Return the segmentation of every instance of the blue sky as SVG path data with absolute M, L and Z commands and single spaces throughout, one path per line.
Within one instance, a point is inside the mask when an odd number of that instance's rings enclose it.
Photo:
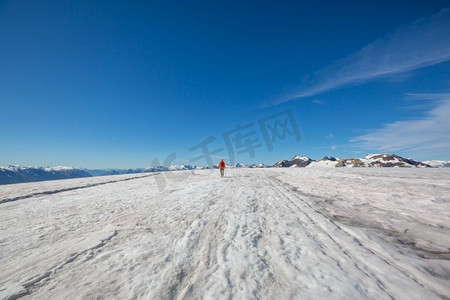
M 361 157 L 369 153 L 392 152 L 419 160 L 436 159 L 450 160 L 450 6 L 448 1 L 150 1 L 144 4 L 136 1 L 18 1 L 0 1 L 0 165 L 17 164 L 39 166 L 67 165 L 91 168 L 129 168 L 150 166 L 156 157 L 162 163 L 171 153 L 176 153 L 175 163 L 205 164 L 206 160 L 191 161 L 202 153 L 200 148 L 188 150 L 209 138 L 208 150 L 224 149 L 212 155 L 214 163 L 222 157 L 230 161 L 231 154 L 224 138 L 229 135 L 236 162 L 272 164 L 297 154 L 319 159 L 324 156 Z M 279 133 L 269 149 L 258 122 L 284 112 L 292 114 L 302 138 L 283 133 L 280 120 Z

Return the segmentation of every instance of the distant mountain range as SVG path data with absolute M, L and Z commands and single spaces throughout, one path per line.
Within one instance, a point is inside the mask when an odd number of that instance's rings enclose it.
M 91 170 L 87 169 L 85 170 L 93 176 L 100 176 L 115 175 L 124 174 L 145 173 L 154 172 L 177 171 L 190 170 L 213 169 L 217 169 L 217 165 L 211 166 L 202 166 L 202 167 L 194 165 L 184 164 L 179 165 L 172 165 L 168 167 L 164 166 L 149 167 L 145 168 L 129 169 L 117 169 L 95 170 Z M 227 165 L 227 168 L 264 168 L 269 167 L 262 163 L 258 164 L 247 164 L 239 163 L 235 165 Z
M 64 179 L 99 176 L 156 172 L 208 169 L 214 169 L 218 166 L 207 166 L 199 167 L 194 165 L 180 164 L 182 165 L 161 166 L 131 169 L 86 169 L 70 167 L 54 167 L 50 168 L 15 166 L 0 167 L 0 185 L 5 184 L 29 182 Z M 343 158 L 325 157 L 321 160 L 314 160 L 308 157 L 296 156 L 289 160 L 283 160 L 276 163 L 271 167 L 305 167 L 307 168 L 318 167 L 405 167 L 409 168 L 416 167 L 424 168 L 439 167 L 450 167 L 450 161 L 431 160 L 431 161 L 420 162 L 412 159 L 404 158 L 394 154 L 375 154 L 368 155 L 363 158 Z M 228 165 L 227 168 L 266 168 L 271 166 L 261 164 L 247 164 L 239 163 L 235 165 Z
M 53 180 L 75 178 L 88 177 L 93 176 L 84 170 L 79 168 L 65 167 L 41 168 L 34 167 L 14 166 L 8 166 L 6 167 L 0 167 L 0 184 L 5 184 L 18 183 L 40 181 Z
M 28 167 L 15 165 L 11 166 L 0 167 L 0 185 L 5 184 L 31 182 L 53 180 L 75 178 L 98 176 L 104 176 L 125 174 L 146 173 L 155 172 L 176 171 L 202 169 L 213 169 L 218 167 L 216 166 L 207 166 L 199 167 L 194 165 L 190 165 L 180 164 L 182 165 L 160 166 L 143 168 L 129 169 L 86 169 L 70 167 L 49 167 L 45 168 L 39 167 Z M 240 163 L 236 165 L 228 165 L 227 168 L 262 168 L 267 166 L 263 164 L 256 164 L 248 165 Z
M 433 167 L 439 168 L 446 167 L 450 167 L 450 161 L 434 160 L 431 160 L 427 161 L 422 162 L 426 164 L 427 164 Z
M 442 167 L 450 167 L 450 162 L 442 161 L 434 161 L 420 162 L 413 159 L 406 158 L 393 154 L 372 154 L 366 156 L 363 158 L 343 158 L 325 157 L 321 160 L 317 161 L 310 158 L 309 157 L 295 156 L 290 160 L 283 160 L 274 164 L 273 167 L 304 167 L 308 168 L 315 167 L 397 167 L 410 168 L 417 167 L 421 168 Z

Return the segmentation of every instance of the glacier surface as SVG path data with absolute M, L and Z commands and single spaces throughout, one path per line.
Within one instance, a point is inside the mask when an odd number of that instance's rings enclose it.
M 240 169 L 227 169 L 225 178 L 221 179 L 217 170 L 180 171 L 175 174 L 160 173 L 124 175 L 18 184 L 0 186 L 0 299 L 331 299 L 450 299 L 450 169 L 358 169 L 302 168 Z

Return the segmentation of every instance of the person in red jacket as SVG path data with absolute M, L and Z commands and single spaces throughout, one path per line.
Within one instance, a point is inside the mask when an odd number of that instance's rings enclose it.
M 224 176 L 225 163 L 224 163 L 223 159 L 219 162 L 218 167 L 220 170 L 221 177 L 225 177 Z

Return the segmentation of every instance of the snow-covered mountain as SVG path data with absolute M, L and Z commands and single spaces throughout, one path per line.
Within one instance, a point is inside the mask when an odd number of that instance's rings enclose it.
M 426 164 L 427 164 L 433 167 L 439 168 L 444 167 L 450 167 L 450 161 L 436 160 L 430 160 L 422 162 Z
M 335 167 L 419 167 L 426 168 L 431 166 L 415 160 L 401 157 L 397 155 L 393 154 L 373 154 L 365 156 L 364 158 L 345 159 L 341 159 Z
M 44 168 L 36 167 L 28 167 L 17 165 L 12 166 L 0 166 L 0 184 L 5 184 L 18 183 L 40 181 L 63 179 L 75 178 L 88 177 L 93 176 L 84 170 L 79 168 L 69 167 L 61 167 L 63 166 L 49 168 L 51 167 Z
M 239 163 L 234 166 L 236 168 L 244 168 L 249 167 L 247 165 L 242 163 Z
M 322 160 L 318 161 L 313 160 L 307 157 L 295 156 L 290 160 L 286 160 L 280 161 L 274 164 L 273 167 L 309 167 L 307 168 L 316 167 L 405 167 L 409 168 L 414 167 L 418 167 L 427 168 L 432 166 L 412 159 L 404 158 L 394 154 L 371 154 L 361 158 L 338 158 L 330 157 L 332 158 L 324 157 Z
M 265 168 L 270 167 L 262 163 L 256 164 L 250 164 L 238 163 L 235 165 L 229 165 L 226 167 L 233 168 Z
M 190 165 L 182 164 L 180 165 L 172 165 L 168 167 L 168 171 L 174 171 L 189 170 L 193 170 L 197 169 L 197 166 L 193 165 Z
M 168 171 L 168 167 L 162 166 L 158 166 L 154 167 L 148 167 L 144 169 L 144 172 L 148 173 L 149 172 L 159 172 Z
M 262 163 L 258 163 L 260 164 L 253 164 L 246 166 L 249 168 L 267 168 L 271 166 L 268 166 Z
M 339 158 L 330 157 L 325 156 L 322 160 L 316 161 L 311 161 L 311 163 L 306 166 L 307 168 L 316 167 L 325 167 L 329 168 L 336 167 L 336 166 L 341 159 Z
M 307 157 L 304 157 L 296 155 L 290 160 L 283 160 L 278 162 L 273 165 L 273 167 L 305 167 L 310 164 L 313 160 Z

